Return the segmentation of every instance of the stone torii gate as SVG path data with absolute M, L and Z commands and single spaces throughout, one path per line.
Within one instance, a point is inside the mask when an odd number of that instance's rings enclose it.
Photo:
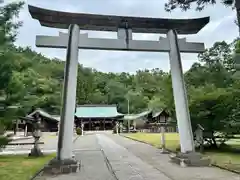
M 60 128 L 58 143 L 58 150 L 57 159 L 59 162 L 72 161 L 72 153 L 73 147 L 72 142 L 76 96 L 77 75 L 78 61 L 78 49 L 116 50 L 127 51 L 169 52 L 170 58 L 170 63 L 172 80 L 173 92 L 175 104 L 177 120 L 180 138 L 181 152 L 185 155 L 190 153 L 195 154 L 194 144 L 189 112 L 186 92 L 182 69 L 180 52 L 191 53 L 196 53 L 203 52 L 205 48 L 203 43 L 187 42 L 186 39 L 178 39 L 176 34 L 197 34 L 209 21 L 209 17 L 194 19 L 169 19 L 151 18 L 135 17 L 113 16 L 77 13 L 72 13 L 55 11 L 29 6 L 29 11 L 32 17 L 38 20 L 42 26 L 64 29 L 68 29 L 68 34 L 60 33 L 59 36 L 36 36 L 36 47 L 59 48 L 67 48 L 64 82 Z M 80 30 L 87 30 L 104 31 L 117 32 L 117 39 L 89 38 L 87 34 L 80 34 Z M 160 37 L 158 41 L 136 40 L 132 39 L 132 33 L 146 33 L 167 34 L 167 38 Z

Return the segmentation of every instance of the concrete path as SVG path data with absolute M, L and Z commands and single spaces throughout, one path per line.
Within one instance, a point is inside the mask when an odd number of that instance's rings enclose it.
M 74 144 L 75 152 L 75 156 L 81 163 L 81 170 L 77 173 L 48 178 L 48 180 L 66 180 L 64 179 L 73 180 L 240 180 L 240 175 L 239 175 L 213 167 L 197 168 L 183 168 L 170 163 L 168 155 L 161 154 L 159 150 L 151 146 L 130 140 L 121 136 L 101 133 L 102 134 L 94 134 L 88 135 L 78 138 Z
M 56 151 L 57 147 L 57 136 L 50 135 L 45 134 L 42 138 L 41 136 L 40 142 L 44 142 L 44 144 L 39 145 L 43 152 L 51 152 L 49 153 Z M 9 145 L 0 152 L 0 155 L 7 154 L 28 154 L 32 148 L 34 146 L 32 145 Z M 16 140 L 11 143 L 33 143 L 34 141 L 34 139 L 32 138 L 30 139 L 26 139 Z
M 223 170 L 218 168 L 212 167 L 188 167 L 184 168 L 169 162 L 169 155 L 163 154 L 160 153 L 159 149 L 156 148 L 152 146 L 125 138 L 121 136 L 107 136 L 111 139 L 120 145 L 124 147 L 130 152 L 141 159 L 143 162 L 147 163 L 156 169 L 160 171 L 173 180 L 240 180 L 240 175 L 238 174 Z
M 44 133 L 40 140 L 40 142 L 44 142 L 44 144 L 41 144 L 39 145 L 41 149 L 44 153 L 51 153 L 56 152 L 58 139 L 58 136 L 56 136 L 56 133 Z M 33 145 L 7 145 L 0 153 L 0 155 L 15 154 L 28 154 L 33 147 Z M 34 139 L 32 138 L 30 139 L 26 139 L 16 140 L 11 143 L 33 143 L 34 141 Z M 74 135 L 73 140 L 77 138 L 77 136 L 75 136 Z

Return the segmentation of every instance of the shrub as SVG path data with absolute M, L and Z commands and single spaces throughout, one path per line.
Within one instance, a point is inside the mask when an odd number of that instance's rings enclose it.
M 7 146 L 10 141 L 11 141 L 9 137 L 8 136 L 4 136 L 4 134 L 6 131 L 5 132 L 5 127 L 1 122 L 0 125 L 0 151 L 6 147 L 6 144 Z
M 78 135 L 82 135 L 82 129 L 79 127 L 77 127 L 76 130 L 76 134 Z
M 11 134 L 7 134 L 6 137 L 11 138 L 14 136 L 14 133 L 9 133 Z
M 116 134 L 117 132 L 116 126 L 114 126 L 113 129 L 113 134 Z
M 1 122 L 0 124 L 0 135 L 4 135 L 5 131 L 5 127 Z
M 0 136 L 0 150 L 4 149 L 6 146 L 7 145 L 9 145 L 7 144 L 11 141 L 8 137 L 2 136 Z
M 175 150 L 176 152 L 180 152 L 181 151 L 181 147 L 182 146 L 178 145 Z

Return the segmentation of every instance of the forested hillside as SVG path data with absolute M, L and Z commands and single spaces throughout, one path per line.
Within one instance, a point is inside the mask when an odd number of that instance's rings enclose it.
M 12 20 L 18 13 L 22 7 L 21 3 L 8 5 L 1 9 L 1 29 L 6 29 L 0 33 L 1 40 L 0 45 L 1 50 L 0 59 L 0 94 L 2 105 L 5 109 L 2 112 L 1 116 L 4 121 L 26 113 L 30 110 L 32 106 L 42 108 L 53 114 L 59 114 L 61 102 L 61 95 L 64 72 L 64 61 L 56 59 L 50 59 L 33 51 L 27 47 L 15 47 L 14 43 L 20 23 L 14 24 Z M 230 44 L 223 42 L 215 42 L 212 48 L 207 49 L 205 53 L 199 55 L 199 62 L 192 65 L 191 69 L 184 74 L 189 98 L 189 104 L 193 125 L 199 123 L 213 131 L 230 132 L 234 133 L 240 130 L 239 114 L 240 110 L 240 81 L 235 75 L 233 64 L 235 53 L 240 50 L 240 44 L 235 41 Z M 120 74 L 100 72 L 94 69 L 85 68 L 79 64 L 78 76 L 77 101 L 78 104 L 117 104 L 119 112 L 123 113 L 127 113 L 127 99 L 129 99 L 130 105 L 130 113 L 137 113 L 149 108 L 153 109 L 168 108 L 174 114 L 174 107 L 170 73 L 164 72 L 159 69 L 140 71 L 133 75 L 125 72 Z

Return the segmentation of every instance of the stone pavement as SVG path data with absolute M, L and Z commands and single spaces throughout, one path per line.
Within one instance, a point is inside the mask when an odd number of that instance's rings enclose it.
M 39 145 L 40 147 L 43 151 L 47 151 L 52 152 L 50 151 L 55 151 L 57 147 L 57 136 L 50 135 L 45 133 L 42 137 L 41 136 L 40 142 L 44 142 L 44 144 L 41 144 Z M 29 153 L 33 146 L 34 145 L 21 145 L 17 146 L 15 145 L 13 146 L 9 145 L 1 152 L 0 153 L 1 154 L 18 154 L 18 153 L 22 154 L 22 152 L 26 152 Z M 28 139 L 22 139 L 13 141 L 12 143 L 33 143 L 34 141 L 34 139 L 32 138 Z
M 77 173 L 75 173 L 48 178 L 46 179 L 49 180 L 101 180 L 116 180 L 112 172 L 108 162 L 102 150 L 100 145 L 98 144 L 98 140 L 96 135 L 87 135 L 82 137 L 82 136 L 78 138 L 74 145 L 75 152 L 74 152 L 76 159 L 80 160 L 81 166 L 81 171 Z
M 212 167 L 186 167 L 184 168 L 170 162 L 169 161 L 169 155 L 163 154 L 160 153 L 160 150 L 152 146 L 125 138 L 121 136 L 107 136 L 110 138 L 120 145 L 124 147 L 130 152 L 137 156 L 138 157 L 142 160 L 163 173 L 171 179 L 174 180 L 240 180 L 240 175 L 238 174 L 223 170 L 218 168 Z
M 46 154 L 55 153 L 57 149 L 58 136 L 56 136 L 56 133 L 43 133 L 43 135 L 40 140 L 40 142 L 44 142 L 44 144 L 41 144 L 39 145 L 43 153 Z M 15 154 L 13 155 L 22 154 L 26 154 L 30 153 L 30 152 L 33 147 L 33 145 L 9 145 L 4 148 L 4 149 L 0 151 L 0 155 L 4 155 Z M 34 141 L 33 137 L 29 139 L 24 139 L 14 140 L 13 143 L 33 143 Z M 79 136 L 75 135 L 73 138 L 73 142 Z
M 44 142 L 44 144 L 41 144 L 39 145 L 42 151 L 47 154 L 50 153 L 56 152 L 58 139 L 58 136 L 56 136 L 56 133 L 43 133 L 43 135 L 40 140 L 40 142 Z M 32 145 L 17 145 L 19 146 L 13 145 L 9 145 L 0 152 L 0 155 L 15 154 L 28 154 L 32 148 L 34 146 Z M 33 143 L 34 141 L 34 139 L 32 138 L 28 139 L 23 139 L 15 140 L 11 143 Z M 75 136 L 74 135 L 73 140 L 77 138 L 77 136 Z
M 240 175 L 216 168 L 212 167 L 204 167 L 199 168 L 193 167 L 189 167 L 183 168 L 177 165 L 170 163 L 168 155 L 161 154 L 159 150 L 151 146 L 128 139 L 117 135 L 108 134 L 104 134 L 93 134 L 80 137 L 77 140 L 74 144 L 75 152 L 74 150 L 75 156 L 81 163 L 81 170 L 77 173 L 47 178 L 47 180 L 124 180 L 240 180 Z

